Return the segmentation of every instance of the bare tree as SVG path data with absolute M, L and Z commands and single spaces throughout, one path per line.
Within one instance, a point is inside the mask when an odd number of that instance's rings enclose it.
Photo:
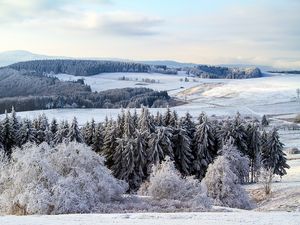
M 262 170 L 260 174 L 260 182 L 262 183 L 264 190 L 265 194 L 268 195 L 271 193 L 271 187 L 274 176 L 274 172 L 272 168 L 267 168 L 262 169 Z

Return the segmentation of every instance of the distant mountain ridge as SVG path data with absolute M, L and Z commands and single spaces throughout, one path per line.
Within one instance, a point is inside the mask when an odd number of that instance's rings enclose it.
M 52 56 L 37 54 L 28 51 L 22 50 L 17 50 L 13 51 L 10 51 L 0 52 L 0 67 L 7 66 L 14 63 L 26 61 L 35 60 L 54 59 L 66 59 L 69 57 L 59 56 Z

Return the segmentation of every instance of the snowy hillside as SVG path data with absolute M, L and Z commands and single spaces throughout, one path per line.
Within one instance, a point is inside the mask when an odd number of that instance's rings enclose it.
M 231 115 L 238 111 L 245 114 L 260 116 L 264 114 L 276 115 L 296 113 L 300 112 L 300 104 L 296 100 L 296 89 L 299 88 L 300 80 L 300 76 L 294 75 L 269 75 L 261 78 L 241 80 L 215 79 L 203 79 L 191 77 L 187 77 L 185 73 L 180 73 L 176 75 L 128 73 L 110 73 L 81 78 L 85 79 L 85 83 L 91 86 L 92 90 L 99 91 L 113 88 L 117 88 L 143 86 L 156 90 L 167 90 L 169 95 L 187 101 L 187 104 L 175 108 L 178 113 L 189 111 L 191 114 L 196 115 L 203 110 L 209 114 L 224 115 Z M 56 77 L 63 80 L 75 80 L 79 77 L 64 74 L 60 74 Z M 141 81 L 148 79 L 155 79 L 156 83 L 146 83 Z M 120 80 L 124 76 L 129 80 Z M 113 114 L 111 110 L 107 115 Z M 184 82 L 185 78 L 190 82 Z M 96 111 L 92 110 L 91 114 Z

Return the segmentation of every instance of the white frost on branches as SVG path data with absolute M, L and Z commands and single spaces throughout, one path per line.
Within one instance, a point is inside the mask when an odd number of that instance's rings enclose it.
M 214 199 L 216 205 L 218 205 L 235 208 L 250 209 L 251 205 L 249 198 L 246 192 L 239 183 L 238 177 L 231 169 L 230 165 L 230 161 L 224 156 L 222 155 L 217 157 L 213 164 L 209 165 L 206 175 L 203 181 L 207 185 L 208 196 Z
M 104 165 L 104 159 L 85 145 L 72 142 L 68 144 L 61 144 L 54 148 L 45 143 L 38 146 L 33 144 L 27 144 L 21 148 L 15 150 L 11 156 L 11 163 L 5 163 L 5 159 L 2 155 L 0 177 L 0 211 L 3 213 L 16 214 L 50 214 L 73 213 L 83 213 L 92 212 L 101 209 L 101 205 L 120 199 L 126 189 L 126 185 L 112 176 L 110 171 Z
M 176 169 L 173 162 L 171 161 L 169 157 L 166 157 L 165 161 L 158 165 L 154 165 L 152 173 L 151 173 L 149 182 L 143 184 L 139 192 L 141 194 L 148 195 L 157 200 L 177 200 L 181 202 L 188 203 L 195 208 L 201 208 L 203 209 L 211 207 L 211 200 L 207 197 L 206 188 L 197 180 L 192 177 L 182 178 L 180 174 Z

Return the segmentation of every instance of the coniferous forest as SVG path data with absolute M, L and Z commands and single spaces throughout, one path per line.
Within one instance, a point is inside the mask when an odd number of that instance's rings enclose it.
M 122 110 L 116 120 L 107 118 L 104 122 L 89 121 L 80 128 L 75 117 L 72 121 L 58 121 L 54 118 L 51 122 L 44 114 L 32 120 L 18 118 L 14 109 L 1 120 L 0 131 L 0 147 L 9 159 L 16 147 L 22 148 L 27 143 L 41 144 L 46 143 L 50 146 L 54 147 L 62 143 L 76 142 L 86 144 L 96 153 L 104 156 L 106 165 L 112 172 L 115 177 L 128 183 L 130 193 L 138 190 L 143 182 L 149 179 L 152 165 L 158 165 L 167 157 L 172 161 L 182 177 L 193 176 L 199 180 L 204 178 L 208 168 L 218 156 L 223 156 L 229 163 L 231 170 L 237 175 L 238 183 L 243 184 L 257 181 L 261 168 L 271 169 L 274 175 L 284 176 L 288 167 L 282 144 L 276 129 L 265 129 L 265 124 L 255 119 L 251 120 L 245 119 L 239 114 L 231 118 L 221 120 L 213 117 L 208 117 L 205 113 L 201 113 L 198 118 L 194 118 L 187 112 L 185 116 L 180 117 L 168 107 L 164 113 L 150 114 L 148 108 L 144 107 L 139 115 L 133 110 Z

